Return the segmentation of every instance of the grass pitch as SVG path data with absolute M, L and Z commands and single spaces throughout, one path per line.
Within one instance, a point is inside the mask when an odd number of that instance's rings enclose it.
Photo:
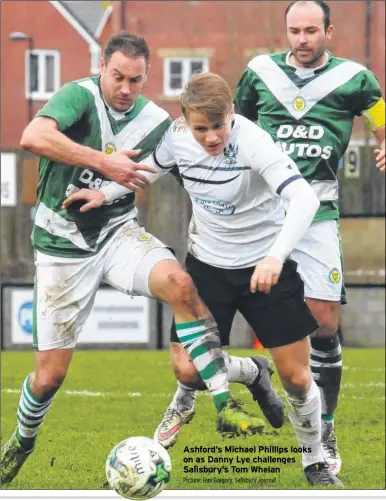
M 107 455 L 114 445 L 128 436 L 152 436 L 174 392 L 175 384 L 167 351 L 95 352 L 79 351 L 75 355 L 67 378 L 53 405 L 39 434 L 36 449 L 9 488 L 14 489 L 106 489 L 104 467 Z M 301 468 L 300 455 L 290 449 L 297 446 L 292 426 L 287 421 L 276 436 L 267 424 L 268 434 L 233 440 L 223 440 L 215 431 L 215 409 L 207 392 L 201 392 L 197 397 L 196 414 L 191 424 L 183 427 L 178 442 L 170 451 L 173 467 L 170 489 L 309 489 Z M 344 369 L 339 408 L 336 417 L 337 431 L 343 463 L 343 468 L 340 477 L 347 489 L 385 489 L 385 349 L 349 349 L 345 348 L 343 353 Z M 33 354 L 26 352 L 3 352 L 1 356 L 2 382 L 1 417 L 2 444 L 8 437 L 16 423 L 15 414 L 24 377 L 33 369 Z M 231 385 L 232 394 L 244 401 L 249 411 L 262 415 L 248 391 L 242 385 Z M 255 452 L 225 452 L 225 447 L 257 447 Z M 187 448 L 195 447 L 216 448 L 216 453 L 210 451 L 190 452 Z M 239 356 L 249 356 L 252 350 L 228 350 Z M 221 473 L 217 470 L 198 472 L 198 468 L 222 468 Z M 252 473 L 252 466 L 269 469 Z M 275 374 L 273 382 L 276 388 L 281 388 Z M 277 458 L 290 458 L 283 464 Z M 259 450 L 259 446 L 267 447 L 264 452 Z

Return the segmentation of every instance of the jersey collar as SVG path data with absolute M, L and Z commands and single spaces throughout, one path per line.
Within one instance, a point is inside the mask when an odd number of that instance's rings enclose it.
M 109 112 L 112 117 L 117 121 L 124 119 L 133 109 L 135 105 L 135 103 L 125 112 L 119 112 L 110 107 L 103 98 L 106 108 Z
M 287 66 L 289 66 L 294 69 L 295 74 L 300 78 L 303 79 L 307 79 L 312 77 L 327 66 L 330 62 L 332 57 L 330 52 L 326 50 L 327 57 L 326 61 L 321 65 L 317 67 L 313 68 L 299 68 L 291 63 L 290 62 L 290 57 L 292 53 L 292 51 L 288 51 L 286 55 L 286 57 L 285 61 Z

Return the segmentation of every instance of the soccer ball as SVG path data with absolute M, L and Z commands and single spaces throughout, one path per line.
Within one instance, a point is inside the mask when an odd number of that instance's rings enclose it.
M 131 437 L 117 444 L 110 453 L 107 459 L 105 468 L 108 481 L 111 487 L 119 494 L 125 498 L 135 500 L 145 500 L 153 497 L 160 493 L 169 482 L 171 474 L 171 460 L 168 453 L 164 447 L 157 442 L 147 437 Z

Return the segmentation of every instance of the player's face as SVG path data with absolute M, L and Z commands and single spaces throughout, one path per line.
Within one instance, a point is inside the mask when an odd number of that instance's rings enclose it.
M 287 36 L 291 50 L 298 66 L 303 67 L 316 67 L 322 64 L 327 42 L 331 37 L 333 26 L 329 26 L 326 33 L 324 26 L 324 13 L 320 6 L 312 2 L 296 3 L 288 12 L 286 21 L 287 27 Z
M 231 132 L 233 113 L 233 109 L 232 112 L 227 115 L 222 119 L 217 122 L 212 122 L 202 113 L 191 111 L 187 113 L 186 121 L 195 139 L 205 150 L 210 155 L 215 156 L 221 154 L 228 143 Z
M 110 107 L 119 112 L 126 112 L 134 103 L 141 92 L 147 77 L 147 71 L 148 67 L 144 57 L 129 57 L 118 51 L 112 54 L 107 64 L 102 57 L 101 64 L 101 88 L 105 101 Z

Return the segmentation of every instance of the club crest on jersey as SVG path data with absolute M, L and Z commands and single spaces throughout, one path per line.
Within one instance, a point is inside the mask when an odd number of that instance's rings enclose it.
M 339 271 L 337 268 L 333 268 L 330 272 L 329 274 L 329 278 L 332 283 L 337 284 L 340 282 L 341 278 L 341 276 Z
M 109 155 L 114 153 L 116 151 L 116 147 L 115 147 L 114 143 L 110 142 L 108 142 L 105 146 L 104 152 Z
M 239 149 L 238 145 L 234 145 L 230 144 L 229 145 L 224 151 L 225 163 L 229 165 L 233 165 L 233 164 L 237 163 L 236 157 Z
M 305 108 L 306 104 L 305 100 L 302 96 L 298 96 L 294 99 L 293 104 L 293 108 L 297 111 L 303 111 Z

